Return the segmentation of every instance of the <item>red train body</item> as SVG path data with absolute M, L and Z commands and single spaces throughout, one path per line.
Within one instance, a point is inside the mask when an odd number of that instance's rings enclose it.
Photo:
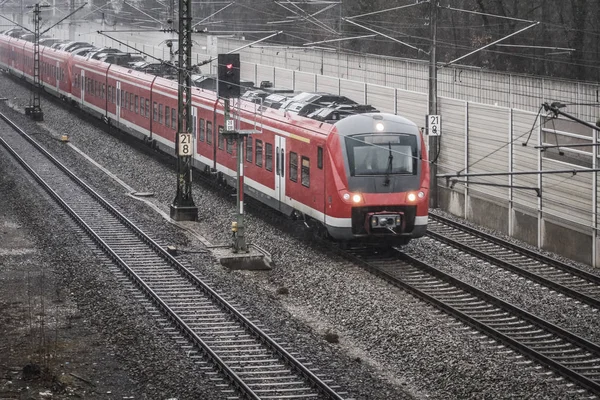
M 245 187 L 247 194 L 287 215 L 303 219 L 334 240 L 380 245 L 398 245 L 425 234 L 427 225 L 429 186 L 429 168 L 424 140 L 416 125 L 403 117 L 384 113 L 371 113 L 351 115 L 334 123 L 326 123 L 278 110 L 268 108 L 257 114 L 255 103 L 240 101 L 235 111 L 241 129 L 250 130 L 260 126 L 260 133 L 253 134 L 246 140 Z M 114 126 L 174 155 L 177 118 L 177 82 L 114 65 L 41 46 L 40 73 L 45 90 L 100 118 Z M 233 186 L 236 179 L 236 148 L 222 136 L 224 121 L 223 104 L 212 91 L 192 88 L 195 143 L 194 167 L 200 170 L 215 173 Z M 0 34 L 0 65 L 15 75 L 33 81 L 33 44 Z

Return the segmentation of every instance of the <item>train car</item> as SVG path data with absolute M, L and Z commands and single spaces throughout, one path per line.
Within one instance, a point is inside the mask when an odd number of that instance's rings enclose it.
M 427 225 L 429 186 L 429 169 L 423 136 L 415 124 L 397 115 L 362 110 L 329 120 L 308 117 L 270 108 L 262 109 L 251 101 L 236 100 L 232 112 L 241 130 L 257 130 L 245 139 L 245 189 L 249 195 L 290 217 L 302 220 L 323 236 L 345 243 L 357 243 L 378 246 L 401 245 L 425 234 Z M 126 132 L 142 138 L 174 156 L 177 127 L 177 83 L 160 77 L 54 50 L 45 55 L 57 58 L 56 70 L 65 69 L 66 81 L 72 103 Z M 194 168 L 210 173 L 235 187 L 236 181 L 236 145 L 223 136 L 224 106 L 214 91 L 192 87 L 192 129 L 195 139 Z M 25 60 L 33 50 L 0 35 L 0 63 L 18 73 L 29 73 Z M 53 94 L 60 95 L 63 74 L 49 67 L 41 70 L 44 85 L 59 87 Z
M 74 56 L 69 58 L 69 63 L 68 68 L 71 73 L 73 83 L 71 86 L 71 100 L 74 104 L 95 116 L 101 118 L 106 117 L 107 103 L 107 74 L 111 65 L 97 60 L 87 60 L 81 56 Z M 57 53 L 66 53 L 59 50 Z
M 143 73 L 121 66 L 110 65 L 106 76 L 107 98 L 105 108 L 105 120 L 112 125 L 145 141 L 154 142 L 158 136 L 153 133 L 160 128 L 157 126 L 158 114 L 153 112 L 152 101 L 152 89 L 158 77 Z M 170 90 L 175 93 L 176 100 L 176 87 Z M 101 64 L 108 65 L 99 61 L 96 61 Z
M 71 75 L 69 72 L 70 59 L 71 57 L 69 53 L 64 52 L 44 46 L 40 46 L 40 59 L 39 63 L 40 69 L 40 80 L 44 86 L 45 90 L 56 96 L 65 99 L 70 98 L 71 90 Z M 27 56 L 30 62 L 31 67 L 28 79 L 33 80 L 33 45 L 31 42 L 27 49 Z

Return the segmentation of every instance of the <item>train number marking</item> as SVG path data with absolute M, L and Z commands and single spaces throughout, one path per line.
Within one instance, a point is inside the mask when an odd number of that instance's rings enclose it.
M 192 134 L 186 133 L 185 134 L 181 133 L 179 134 L 179 138 L 178 155 L 181 156 L 191 156 L 193 153 L 192 138 Z

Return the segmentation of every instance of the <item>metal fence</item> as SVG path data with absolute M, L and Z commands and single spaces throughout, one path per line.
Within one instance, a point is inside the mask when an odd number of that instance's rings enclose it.
M 600 97 L 600 84 L 503 73 L 462 66 L 452 66 L 438 70 L 438 92 L 439 96 L 536 112 L 543 102 L 560 101 L 569 105 L 569 112 L 587 121 L 594 121 L 599 117 Z M 378 85 L 427 94 L 428 89 L 428 64 L 424 61 L 367 55 L 358 55 L 311 49 L 262 46 L 247 48 L 241 51 L 243 61 L 249 64 L 256 64 Z M 247 43 L 239 40 L 220 38 L 218 42 L 219 52 L 227 52 L 242 46 Z

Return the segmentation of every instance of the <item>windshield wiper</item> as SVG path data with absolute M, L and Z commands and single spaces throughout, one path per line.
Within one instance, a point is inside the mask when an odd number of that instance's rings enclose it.
M 393 159 L 392 149 L 391 146 L 391 142 L 388 142 L 389 150 L 388 163 L 386 171 L 385 179 L 383 185 L 385 186 L 389 186 L 390 182 L 390 175 L 392 171 Z

